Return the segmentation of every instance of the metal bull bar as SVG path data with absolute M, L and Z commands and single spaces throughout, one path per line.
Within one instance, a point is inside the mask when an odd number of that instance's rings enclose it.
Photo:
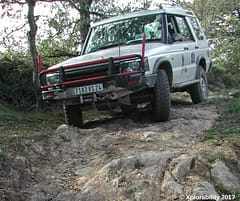
M 144 73 L 144 61 L 143 63 L 144 58 L 140 55 L 136 54 L 130 54 L 132 55 L 127 55 L 116 57 L 112 57 L 105 59 L 103 59 L 75 64 L 74 64 L 63 66 L 61 66 L 57 68 L 47 69 L 43 70 L 41 67 L 41 64 L 39 64 L 40 68 L 39 69 L 39 77 L 41 85 L 41 90 L 45 91 L 49 89 L 50 88 L 55 88 L 59 87 L 59 88 L 73 85 L 82 84 L 94 81 L 98 81 L 113 77 L 119 77 L 128 76 L 141 73 Z M 104 65 L 105 63 L 108 67 L 106 75 L 101 75 L 92 77 L 88 77 L 74 80 L 66 81 L 65 78 L 65 74 L 67 70 L 74 70 L 80 69 L 84 67 L 88 67 L 91 68 L 91 67 L 100 65 Z M 120 72 L 114 73 L 117 71 L 113 68 L 115 68 L 117 63 L 130 61 L 134 61 L 135 60 L 139 60 L 140 62 L 140 70 L 136 71 L 126 72 Z M 49 73 L 54 73 L 56 72 L 60 73 L 59 74 L 59 83 L 53 84 L 47 84 L 46 81 L 46 75 Z

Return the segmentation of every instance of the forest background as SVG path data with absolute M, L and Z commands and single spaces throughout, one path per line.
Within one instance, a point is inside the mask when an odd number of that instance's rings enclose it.
M 70 57 L 76 56 L 85 38 L 91 23 L 113 16 L 140 10 L 148 9 L 152 4 L 153 0 L 134 0 L 124 3 L 114 0 L 19 0 L 0 0 L 1 11 L 0 16 L 5 23 L 1 30 L 0 47 L 0 104 L 7 105 L 17 110 L 28 111 L 39 107 L 41 102 L 39 92 L 37 66 L 37 55 L 41 54 L 43 66 L 47 67 L 57 63 Z M 239 88 L 240 82 L 240 0 L 233 0 L 229 1 L 219 0 L 196 0 L 190 1 L 179 0 L 175 1 L 163 1 L 163 3 L 172 3 L 194 11 L 199 18 L 205 30 L 211 48 L 211 52 L 213 60 L 213 71 L 209 78 L 209 82 L 220 88 Z M 11 21 L 18 21 L 18 24 L 14 26 Z

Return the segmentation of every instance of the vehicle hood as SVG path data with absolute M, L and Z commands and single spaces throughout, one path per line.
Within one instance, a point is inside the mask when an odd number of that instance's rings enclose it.
M 106 59 L 111 57 L 115 57 L 133 54 L 142 54 L 142 44 L 137 44 L 135 45 L 129 45 L 117 47 L 110 48 L 103 50 L 101 50 L 84 55 L 78 56 L 67 60 L 50 67 L 50 69 L 59 67 L 64 66 L 81 63 L 97 60 Z M 155 50 L 157 49 L 161 50 L 164 45 L 164 44 L 157 42 L 154 43 L 147 43 L 145 46 L 145 56 L 149 56 L 154 54 L 152 53 L 160 52 Z

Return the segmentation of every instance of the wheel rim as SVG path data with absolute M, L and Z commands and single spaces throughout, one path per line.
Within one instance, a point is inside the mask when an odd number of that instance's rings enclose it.
M 201 75 L 200 80 L 200 85 L 202 93 L 204 99 L 207 100 L 208 96 L 208 91 L 206 81 Z

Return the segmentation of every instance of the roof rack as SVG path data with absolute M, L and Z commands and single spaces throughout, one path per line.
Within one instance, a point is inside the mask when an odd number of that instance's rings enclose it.
M 151 6 L 150 5 L 149 10 L 162 9 L 168 8 L 179 9 L 183 11 L 187 14 L 191 15 L 195 15 L 192 9 L 185 9 L 182 7 L 178 5 L 174 2 L 173 2 L 170 0 L 166 0 L 159 2 L 159 0 L 153 0 Z
M 160 9 L 172 7 L 176 7 L 177 5 L 173 2 L 170 0 L 165 0 L 165 2 L 161 1 L 163 2 L 159 2 L 159 0 L 153 0 L 151 4 L 150 9 L 152 8 L 153 10 L 154 8 L 157 9 L 155 8 Z

